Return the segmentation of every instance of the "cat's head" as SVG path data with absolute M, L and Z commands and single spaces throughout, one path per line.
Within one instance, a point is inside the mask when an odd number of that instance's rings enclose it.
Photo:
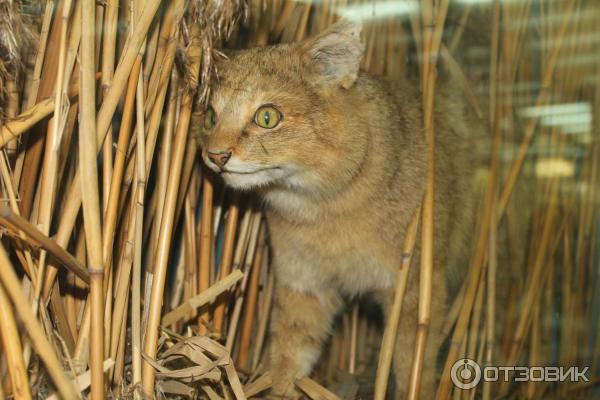
M 217 63 L 218 83 L 201 120 L 200 141 L 204 162 L 214 171 L 220 174 L 228 185 L 242 190 L 275 184 L 291 187 L 305 188 L 324 178 L 318 174 L 335 168 L 336 159 L 344 156 L 344 142 L 331 127 L 343 125 L 343 118 L 340 114 L 339 100 L 356 81 L 364 47 L 360 39 L 361 23 L 343 20 L 320 35 L 304 42 L 238 51 Z

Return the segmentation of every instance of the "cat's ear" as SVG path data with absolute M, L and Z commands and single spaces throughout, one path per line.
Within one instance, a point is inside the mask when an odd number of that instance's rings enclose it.
M 365 46 L 362 42 L 360 36 L 363 24 L 359 21 L 354 21 L 343 19 L 338 22 L 319 35 L 306 41 L 301 44 L 301 50 L 308 61 L 311 76 L 318 84 L 339 85 L 348 90 L 353 85 L 357 78 L 360 64 Z

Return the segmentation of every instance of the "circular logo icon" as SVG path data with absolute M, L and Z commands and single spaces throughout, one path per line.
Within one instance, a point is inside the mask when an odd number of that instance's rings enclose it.
M 480 366 L 474 360 L 466 358 L 456 360 L 451 369 L 451 380 L 456 387 L 460 389 L 466 390 L 474 388 L 481 381 L 482 373 Z

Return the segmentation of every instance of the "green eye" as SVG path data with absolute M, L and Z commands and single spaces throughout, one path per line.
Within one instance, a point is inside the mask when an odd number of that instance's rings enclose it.
M 278 110 L 272 106 L 261 106 L 256 112 L 254 118 L 254 123 L 263 128 L 271 129 L 277 126 L 281 120 L 282 116 Z
M 215 125 L 216 121 L 216 116 L 214 111 L 212 107 L 209 107 L 205 114 L 204 119 L 204 125 L 205 129 L 210 129 Z

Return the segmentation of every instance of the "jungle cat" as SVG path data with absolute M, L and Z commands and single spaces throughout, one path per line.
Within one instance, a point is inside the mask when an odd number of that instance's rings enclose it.
M 295 380 L 310 373 L 329 334 L 333 317 L 342 305 L 342 298 L 371 293 L 382 304 L 385 315 L 393 297 L 395 279 L 402 257 L 402 245 L 407 226 L 422 201 L 426 179 L 427 155 L 418 82 L 389 82 L 358 71 L 365 46 L 360 38 L 361 23 L 343 20 L 316 37 L 297 43 L 236 51 L 217 64 L 219 80 L 204 114 L 199 138 L 204 162 L 233 188 L 258 192 L 264 202 L 272 249 L 276 282 L 268 351 L 273 397 L 298 398 Z M 422 382 L 422 398 L 432 398 L 436 383 L 436 357 L 442 338 L 441 329 L 446 309 L 446 266 L 455 260 L 466 246 L 463 235 L 468 207 L 461 197 L 468 192 L 466 168 L 471 168 L 464 153 L 461 135 L 467 130 L 460 103 L 438 95 L 436 115 L 435 258 L 431 317 Z M 405 397 L 413 352 L 417 320 L 419 256 L 417 248 L 408 282 L 394 357 L 397 397 Z

